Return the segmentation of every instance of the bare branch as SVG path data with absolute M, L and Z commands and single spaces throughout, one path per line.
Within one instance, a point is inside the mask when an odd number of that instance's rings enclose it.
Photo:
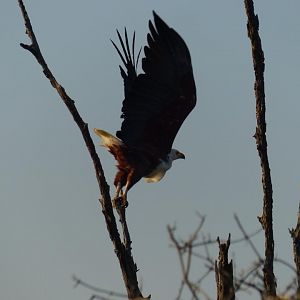
M 257 124 L 255 136 L 257 148 L 260 158 L 262 172 L 263 202 L 263 212 L 259 220 L 265 232 L 265 261 L 263 270 L 264 274 L 265 296 L 276 296 L 276 284 L 275 277 L 273 272 L 274 252 L 273 223 L 272 211 L 273 207 L 273 195 L 271 176 L 268 158 L 267 147 L 265 113 L 266 108 L 265 103 L 264 76 L 264 71 L 265 67 L 264 60 L 264 55 L 261 44 L 261 40 L 259 34 L 259 22 L 258 17 L 254 12 L 253 0 L 244 0 L 245 8 L 248 20 L 247 24 L 248 34 L 252 47 L 252 53 L 255 76 L 255 82 L 254 87 L 256 99 L 256 114 Z
M 210 239 L 212 238 L 206 239 L 204 236 L 203 239 L 201 241 L 194 244 L 195 247 L 202 246 L 206 246 L 212 244 L 217 244 L 217 241 L 214 239 Z M 260 228 L 255 231 L 251 233 L 247 233 L 247 237 L 249 240 L 253 237 L 260 233 L 263 230 Z M 230 244 L 232 245 L 238 243 L 239 243 L 245 240 L 245 236 L 241 236 L 243 237 L 237 238 L 232 240 Z
M 216 262 L 211 256 L 211 247 L 213 244 L 210 236 L 202 233 L 199 241 L 199 229 L 201 226 L 197 225 L 196 230 L 186 239 L 177 238 L 175 235 L 176 228 L 168 226 L 168 229 L 172 245 L 176 250 L 178 254 L 182 277 L 176 300 L 180 300 L 183 294 L 185 288 L 190 289 L 186 282 L 186 278 L 190 281 L 190 286 L 194 287 L 198 298 L 211 299 L 202 286 L 204 281 L 216 268 Z M 239 218 L 235 215 L 234 217 L 238 226 L 242 233 L 242 237 L 234 241 L 237 242 L 241 242 L 246 241 L 257 258 L 248 268 L 239 272 L 239 274 L 236 270 L 232 276 L 234 285 L 231 282 L 229 286 L 234 286 L 234 293 L 245 293 L 250 294 L 254 292 L 258 293 L 260 299 L 283 299 L 283 298 L 267 297 L 265 297 L 264 278 L 262 268 L 265 263 L 251 238 L 263 230 L 261 229 L 251 234 L 247 233 Z M 192 279 L 190 270 L 191 266 L 195 269 L 195 258 L 196 258 L 203 262 L 201 272 L 204 266 L 204 273 L 196 280 Z M 295 280 L 294 280 L 286 286 L 284 293 L 279 293 L 282 295 L 286 295 L 288 291 L 292 296 L 293 294 L 295 287 Z M 279 263 L 287 267 L 294 272 L 296 272 L 294 267 L 284 260 L 275 257 L 274 262 Z M 233 263 L 228 263 L 228 253 L 223 260 L 224 264 L 228 266 Z M 222 244 L 226 251 L 228 251 L 229 247 L 228 241 Z M 291 300 L 295 298 L 293 296 L 290 298 L 284 298 Z M 228 294 L 230 300 L 233 294 Z M 218 239 L 216 242 L 218 242 L 220 247 L 220 241 Z M 192 293 L 191 294 L 192 299 L 195 299 Z M 226 300 L 229 299 L 222 294 Z M 228 289 L 228 284 L 224 286 Z M 185 277 L 188 273 L 188 277 Z M 170 235 L 170 230 L 172 231 Z
M 127 224 L 126 215 L 126 209 L 124 205 L 121 205 L 116 207 L 116 210 L 120 218 L 119 220 L 122 226 L 123 232 L 123 242 L 126 250 L 131 257 L 131 246 L 132 242 L 130 236 L 130 235 Z
M 122 272 L 123 278 L 129 299 L 144 299 L 138 286 L 137 276 L 136 275 L 137 269 L 130 251 L 128 251 L 128 242 L 125 246 L 121 241 L 112 207 L 109 191 L 109 187 L 106 181 L 100 160 L 96 152 L 94 144 L 88 129 L 88 124 L 83 121 L 75 105 L 75 102 L 68 95 L 65 90 L 56 80 L 56 79 L 48 67 L 46 62 L 41 52 L 28 15 L 22 0 L 18 0 L 19 4 L 25 23 L 26 32 L 31 41 L 30 45 L 20 43 L 21 47 L 31 52 L 41 66 L 45 75 L 49 80 L 52 86 L 56 89 L 65 105 L 66 105 L 73 118 L 80 130 L 91 158 L 93 162 L 97 180 L 101 196 L 100 202 L 102 206 L 102 211 L 104 215 L 108 231 L 111 239 L 114 245 L 114 249 L 119 261 Z
M 235 214 L 234 213 L 234 218 L 239 228 L 243 234 L 244 238 L 249 244 L 251 248 L 261 263 L 262 259 L 259 252 L 252 241 L 251 240 L 251 239 L 246 232 L 241 223 L 237 215 Z
M 94 299 L 101 300 L 112 300 L 114 299 L 109 299 L 109 298 L 98 295 L 93 295 L 88 299 L 91 300 L 96 300 Z
M 279 258 L 280 257 L 275 257 L 274 260 L 276 262 L 287 267 L 288 268 L 296 274 L 297 274 L 297 269 L 291 264 L 283 259 Z
M 196 300 L 200 299 L 197 294 L 198 291 L 203 293 L 197 285 L 193 283 L 190 279 L 190 275 L 192 255 L 193 244 L 197 238 L 200 230 L 205 220 L 203 216 L 200 221 L 199 225 L 189 239 L 181 244 L 176 238 L 174 233 L 175 231 L 175 227 L 167 226 L 168 231 L 170 239 L 174 246 L 177 251 L 181 269 L 182 276 L 182 280 L 177 299 L 179 299 L 185 285 L 187 286 L 193 298 L 192 299 Z M 205 293 L 205 295 L 208 300 L 208 297 Z M 184 258 L 186 253 L 186 259 Z
M 78 276 L 73 275 L 72 278 L 73 279 L 75 283 L 74 287 L 81 286 L 82 286 L 94 292 L 102 294 L 109 296 L 112 296 L 122 298 L 129 298 L 124 294 L 120 293 L 105 289 L 97 287 L 94 286 L 84 281 L 77 277 Z M 94 297 L 104 297 L 101 295 L 94 295 Z
M 299 203 L 298 216 L 297 223 L 295 228 L 290 230 L 290 234 L 292 238 L 293 242 L 294 261 L 296 266 L 297 282 L 297 299 L 300 299 L 300 205 Z
M 244 273 L 244 274 L 237 277 L 235 277 L 235 288 L 236 292 L 246 288 L 244 287 L 250 287 L 259 292 L 260 295 L 262 295 L 263 289 L 263 281 L 259 273 L 259 271 L 262 265 L 263 265 L 263 261 L 258 261 L 251 266 L 248 271 L 242 273 Z

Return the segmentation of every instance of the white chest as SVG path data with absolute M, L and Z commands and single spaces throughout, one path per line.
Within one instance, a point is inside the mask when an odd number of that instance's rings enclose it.
M 169 170 L 170 169 L 172 165 L 172 161 L 171 160 L 167 161 L 161 160 L 160 164 L 154 169 L 151 173 L 144 177 L 146 182 L 149 183 L 157 182 L 161 180 L 165 174 L 167 170 Z

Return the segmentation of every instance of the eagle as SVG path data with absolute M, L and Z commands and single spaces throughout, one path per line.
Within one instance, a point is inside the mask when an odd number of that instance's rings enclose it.
M 177 159 L 184 159 L 185 155 L 172 147 L 175 138 L 183 122 L 196 105 L 196 91 L 190 54 L 187 45 L 178 33 L 170 27 L 153 11 L 154 23 L 149 20 L 149 32 L 147 36 L 147 44 L 144 48 L 144 58 L 142 58 L 142 73 L 138 74 L 137 69 L 141 48 L 136 58 L 135 53 L 135 32 L 130 46 L 126 29 L 123 39 L 118 30 L 117 31 L 120 47 L 111 41 L 117 52 L 124 66 L 119 66 L 124 83 L 124 90 L 125 96 L 122 106 L 122 122 L 121 129 L 117 131 L 115 136 L 101 129 L 94 128 L 94 132 L 101 138 L 103 146 L 113 155 L 117 162 L 117 171 L 114 182 L 116 192 L 113 201 L 117 201 L 127 207 L 127 193 L 141 178 L 145 178 L 146 182 L 158 182 L 172 166 L 172 162 Z

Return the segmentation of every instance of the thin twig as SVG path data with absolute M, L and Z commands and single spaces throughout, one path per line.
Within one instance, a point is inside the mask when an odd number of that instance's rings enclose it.
M 249 244 L 251 248 L 259 260 L 259 261 L 263 261 L 263 260 L 259 252 L 256 247 L 252 241 L 250 237 L 245 230 L 242 225 L 241 222 L 236 214 L 234 214 L 234 218 L 239 228 L 243 234 L 244 238 Z
M 74 287 L 81 286 L 82 286 L 94 292 L 103 294 L 108 296 L 112 296 L 122 298 L 126 298 L 128 297 L 124 294 L 117 292 L 101 288 L 97 287 L 94 286 L 84 281 L 77 277 L 78 276 L 73 275 L 72 278 L 73 279 L 75 283 Z M 100 296 L 98 297 L 102 297 L 104 296 Z M 99 295 L 94 295 L 97 296 Z
M 194 244 L 195 247 L 207 245 L 212 244 L 217 244 L 217 241 L 214 239 L 207 239 L 203 238 L 202 241 L 198 242 Z M 262 230 L 261 228 L 260 228 L 255 231 L 249 234 L 247 234 L 247 237 L 250 239 L 255 236 L 259 234 Z M 245 240 L 245 238 L 243 235 L 242 237 L 234 239 L 231 241 L 231 245 L 239 243 Z
M 168 231 L 170 239 L 175 247 L 177 251 L 181 269 L 182 275 L 182 286 L 179 291 L 180 295 L 182 292 L 183 286 L 186 285 L 190 291 L 194 300 L 199 300 L 194 284 L 191 282 L 189 278 L 191 262 L 192 254 L 192 245 L 193 241 L 197 238 L 197 234 L 199 231 L 201 227 L 199 225 L 196 230 L 189 240 L 185 243 L 185 248 L 181 247 L 174 234 L 175 228 L 170 226 L 167 226 Z M 185 262 L 184 258 L 184 254 L 187 249 L 187 258 Z M 201 221 L 200 224 L 204 224 Z M 179 296 L 177 296 L 177 299 L 179 299 Z
M 258 275 L 259 268 L 263 265 L 263 262 L 261 261 L 256 262 L 258 263 L 254 263 L 254 266 L 250 268 L 250 270 L 246 272 L 246 274 L 237 278 L 235 278 L 235 286 L 237 292 L 239 290 L 243 287 L 241 286 L 248 285 L 249 287 L 250 281 L 247 279 L 250 277 L 257 279 L 257 278 L 261 279 L 260 278 Z M 258 285 L 256 282 L 255 284 L 258 286 Z M 252 282 L 251 283 L 252 285 Z
M 91 300 L 96 300 L 94 299 L 101 300 L 113 300 L 113 299 L 105 297 L 98 295 L 93 295 L 88 299 Z
M 276 257 L 274 259 L 275 263 L 276 262 L 287 267 L 288 268 L 296 274 L 297 274 L 297 268 L 296 268 L 291 264 L 283 259 Z

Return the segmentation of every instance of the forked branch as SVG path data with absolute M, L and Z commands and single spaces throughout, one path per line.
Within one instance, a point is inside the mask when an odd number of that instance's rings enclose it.
M 88 128 L 88 124 L 84 122 L 77 109 L 74 101 L 68 95 L 63 87 L 59 84 L 49 68 L 42 54 L 33 30 L 30 19 L 28 15 L 22 0 L 18 0 L 19 5 L 25 22 L 26 33 L 31 40 L 31 44 L 29 45 L 21 43 L 20 46 L 32 53 L 42 68 L 45 75 L 49 80 L 52 86 L 56 89 L 62 100 L 67 107 L 73 118 L 80 130 L 93 163 L 98 184 L 101 196 L 100 202 L 102 206 L 102 211 L 104 215 L 108 231 L 111 239 L 114 245 L 114 249 L 119 261 L 123 276 L 123 278 L 129 299 L 144 299 L 138 286 L 137 275 L 136 277 L 137 268 L 131 254 L 131 247 L 128 247 L 129 241 L 130 240 L 124 212 L 122 226 L 126 225 L 125 235 L 125 243 L 122 243 L 118 230 L 110 198 L 109 187 L 106 181 L 100 160 L 96 152 L 95 147 Z

